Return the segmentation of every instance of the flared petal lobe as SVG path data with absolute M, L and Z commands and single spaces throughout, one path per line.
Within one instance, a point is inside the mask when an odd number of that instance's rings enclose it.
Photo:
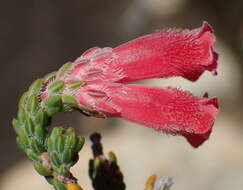
M 113 49 L 111 48 L 93 48 L 84 53 L 84 54 L 75 61 L 76 66 L 72 71 L 72 76 L 85 79 L 90 82 L 104 81 L 117 82 L 124 82 L 159 77 L 181 76 L 193 81 L 197 80 L 205 70 L 216 72 L 217 62 L 217 54 L 213 49 L 215 38 L 211 27 L 205 22 L 201 28 L 190 30 L 177 30 L 179 29 L 158 32 L 147 35 L 128 42 Z
M 195 81 L 205 70 L 214 71 L 217 66 L 217 55 L 213 50 L 213 46 L 215 41 L 215 37 L 210 26 L 205 22 L 202 27 L 194 30 L 171 30 L 154 33 L 131 41 L 114 49 L 114 53 L 119 56 L 119 62 L 122 66 L 124 72 L 127 77 L 125 80 L 133 80 L 158 77 L 162 77 L 181 76 L 190 80 Z
M 195 147 L 196 147 L 203 143 L 209 137 L 213 123 L 218 112 L 217 103 L 217 98 L 200 98 L 192 96 L 192 94 L 170 87 L 165 88 L 149 87 L 141 85 L 126 85 L 115 83 L 96 83 L 98 84 L 89 85 L 85 87 L 80 91 L 76 93 L 76 97 L 82 105 L 92 105 L 98 112 L 107 116 L 112 116 L 121 117 L 127 120 L 147 126 L 166 133 L 185 136 L 190 144 Z
M 109 117 L 107 116 L 119 117 L 171 134 L 184 136 L 192 146 L 196 147 L 200 145 L 209 138 L 215 118 L 218 113 L 217 99 L 205 97 L 199 98 L 178 89 L 169 87 L 165 88 L 148 87 L 140 85 L 120 84 L 126 82 L 158 77 L 163 77 L 180 76 L 193 81 L 197 80 L 204 71 L 212 71 L 216 73 L 218 55 L 213 49 L 215 38 L 211 27 L 205 22 L 202 27 L 192 30 L 170 30 L 153 33 L 136 39 L 123 44 L 115 48 L 103 48 L 95 47 L 88 50 L 75 60 L 68 73 L 62 78 L 68 83 L 76 80 L 81 81 L 82 86 L 74 91 L 67 91 L 77 99 L 79 103 L 79 107 L 84 113 L 99 117 Z

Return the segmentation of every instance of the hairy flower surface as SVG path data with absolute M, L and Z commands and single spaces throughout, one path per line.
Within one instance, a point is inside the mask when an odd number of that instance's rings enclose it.
M 171 134 L 184 136 L 192 146 L 197 147 L 209 138 L 215 118 L 218 112 L 217 98 L 199 97 L 195 97 L 191 93 L 170 87 L 161 88 L 135 84 L 122 84 L 126 82 L 159 77 L 165 77 L 180 76 L 192 81 L 196 81 L 205 70 L 211 71 L 216 75 L 217 61 L 218 56 L 213 50 L 215 38 L 211 27 L 205 22 L 202 27 L 192 30 L 170 30 L 153 33 L 133 40 L 114 48 L 92 48 L 83 53 L 79 58 L 75 60 L 68 75 L 58 77 L 63 78 L 67 84 L 77 80 L 82 80 L 82 85 L 78 88 L 72 91 L 68 92 L 78 100 L 80 109 L 89 114 L 100 117 L 119 117 Z

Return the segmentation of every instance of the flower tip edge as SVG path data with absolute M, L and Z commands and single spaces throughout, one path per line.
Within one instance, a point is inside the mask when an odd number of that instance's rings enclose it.
M 218 109 L 219 107 L 218 101 L 217 97 L 213 97 L 209 98 L 208 92 L 205 92 L 203 96 L 202 97 L 206 99 L 203 99 L 205 105 L 212 105 L 216 108 Z
M 212 72 L 214 76 L 215 74 L 215 76 L 219 73 L 217 72 L 218 62 L 219 54 L 215 51 L 213 45 L 211 48 L 212 55 L 212 59 L 211 64 L 210 63 L 207 67 L 207 70 Z M 208 32 L 212 34 L 214 39 L 213 42 L 213 43 L 215 42 L 215 38 L 216 38 L 214 34 L 214 31 L 212 27 L 207 21 L 203 21 L 202 28 L 201 26 L 199 34 L 201 37 L 204 33 Z
M 185 134 L 184 136 L 189 143 L 192 147 L 197 148 L 203 144 L 204 144 L 204 142 L 208 140 L 212 131 L 212 129 L 211 127 L 208 131 L 203 134 Z
M 213 33 L 214 31 L 212 27 L 207 21 L 203 21 L 201 33 L 208 32 Z

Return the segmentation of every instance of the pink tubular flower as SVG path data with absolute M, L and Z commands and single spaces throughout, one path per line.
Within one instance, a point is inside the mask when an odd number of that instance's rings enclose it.
M 205 70 L 212 71 L 216 74 L 217 60 L 218 56 L 213 50 L 213 46 L 215 39 L 212 29 L 206 22 L 202 27 L 192 30 L 170 30 L 153 33 L 133 40 L 114 48 L 91 48 L 81 55 L 75 62 L 69 73 L 65 78 L 66 83 L 76 80 L 80 80 L 85 84 L 71 93 L 78 100 L 80 108 L 87 112 L 96 116 L 105 117 L 113 116 L 122 118 L 171 134 L 184 136 L 192 146 L 197 147 L 209 138 L 215 118 L 218 113 L 217 97 L 209 98 L 206 96 L 200 98 L 196 97 L 191 94 L 172 87 L 159 88 L 133 84 L 121 84 L 124 82 L 160 77 L 181 76 L 189 80 L 196 81 Z

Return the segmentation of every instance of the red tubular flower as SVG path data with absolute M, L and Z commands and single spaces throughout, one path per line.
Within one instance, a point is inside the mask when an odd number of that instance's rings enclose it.
M 216 72 L 217 62 L 218 55 L 213 50 L 213 46 L 215 39 L 212 29 L 206 22 L 202 27 L 194 30 L 171 30 L 153 33 L 133 40 L 114 48 L 91 48 L 81 55 L 75 62 L 68 76 L 65 77 L 66 82 L 77 80 L 81 80 L 86 84 L 71 93 L 79 101 L 80 108 L 99 116 L 109 117 L 110 116 L 119 117 L 171 134 L 184 136 L 192 146 L 197 147 L 210 137 L 212 126 L 218 112 L 217 98 L 196 97 L 191 94 L 172 87 L 168 87 L 162 88 L 131 84 L 121 84 L 125 82 L 158 77 L 181 76 L 189 80 L 196 81 L 205 70 Z

